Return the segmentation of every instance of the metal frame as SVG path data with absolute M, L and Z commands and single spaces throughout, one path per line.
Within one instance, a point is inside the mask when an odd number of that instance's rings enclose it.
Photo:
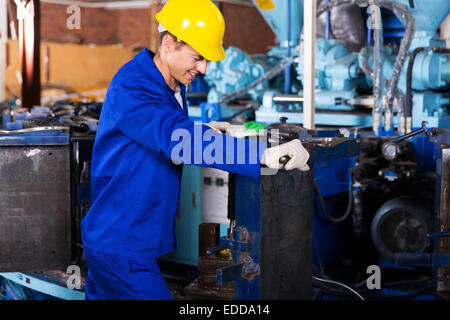
M 82 291 L 69 289 L 65 287 L 60 286 L 47 281 L 42 280 L 24 273 L 12 272 L 6 273 L 0 273 L 0 276 L 3 277 L 20 285 L 39 292 L 58 298 L 66 300 L 85 300 L 85 293 Z

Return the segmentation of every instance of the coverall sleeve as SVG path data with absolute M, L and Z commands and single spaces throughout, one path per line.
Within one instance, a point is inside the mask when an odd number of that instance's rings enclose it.
M 263 152 L 267 146 L 264 142 L 236 138 L 218 133 L 207 126 L 200 124 L 196 124 L 180 110 L 175 110 L 168 102 L 158 98 L 157 94 L 151 95 L 141 90 L 122 86 L 117 92 L 114 114 L 119 130 L 131 139 L 152 150 L 162 152 L 175 163 L 191 164 L 200 166 L 211 167 L 234 173 L 255 177 L 260 176 L 260 160 Z

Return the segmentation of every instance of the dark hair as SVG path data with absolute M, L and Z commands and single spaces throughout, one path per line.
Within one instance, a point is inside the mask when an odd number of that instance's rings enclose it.
M 160 48 L 162 44 L 162 42 L 165 36 L 168 35 L 173 39 L 176 43 L 177 48 L 182 46 L 186 44 L 184 41 L 177 41 L 177 37 L 172 34 L 169 31 L 165 30 L 167 31 L 160 32 L 158 42 L 158 48 Z

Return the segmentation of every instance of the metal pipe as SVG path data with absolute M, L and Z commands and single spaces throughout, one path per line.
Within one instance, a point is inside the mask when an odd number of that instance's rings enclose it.
M 373 106 L 374 102 L 374 101 L 373 97 L 354 97 L 356 98 L 352 98 L 345 102 L 347 103 L 347 104 L 355 106 Z
M 64 132 L 68 132 L 69 131 L 69 127 L 61 126 L 46 126 L 42 127 L 35 127 L 23 129 L 19 129 L 11 130 L 0 129 L 0 134 L 3 135 L 15 135 L 25 133 L 36 132 L 45 131 L 60 130 Z
M 21 0 L 15 0 L 17 7 L 17 17 L 19 21 L 19 38 L 20 54 L 22 62 L 22 106 L 31 109 L 33 106 L 40 105 L 41 90 L 40 75 L 40 0 L 32 0 L 28 2 Z
M 281 95 L 274 95 L 273 98 L 273 102 L 283 103 L 297 103 L 304 102 L 304 97 L 296 95 L 283 95 L 279 94 Z
M 314 119 L 315 113 L 314 103 L 315 93 L 315 55 L 316 21 L 316 1 L 304 1 L 304 66 L 303 93 L 304 97 L 303 112 L 303 127 L 307 129 L 314 129 L 315 127 Z
M 326 14 L 326 18 L 325 35 L 325 39 L 328 41 L 330 39 L 331 27 L 331 14 L 329 10 L 328 10 Z M 326 0 L 327 4 L 329 1 L 330 0 Z
M 419 134 L 421 133 L 425 133 L 428 129 L 424 126 L 423 127 L 414 131 L 408 133 L 404 135 L 398 137 L 393 140 L 396 143 L 402 141 Z
M 399 135 L 403 135 L 403 134 L 407 133 L 406 127 L 405 108 L 405 95 L 399 90 L 397 90 L 397 95 L 395 100 L 394 98 L 394 110 L 396 107 L 397 111 L 398 125 L 398 129 Z
M 374 30 L 374 45 L 373 49 L 374 55 L 374 78 L 373 84 L 374 102 L 374 106 L 372 111 L 373 123 L 373 131 L 375 136 L 379 136 L 381 125 L 381 119 L 383 111 L 383 62 L 384 58 L 383 51 L 384 47 L 383 38 L 382 22 L 380 8 L 377 6 L 372 5 L 368 7 L 371 11 L 372 26 Z M 389 118 L 387 110 L 386 111 L 385 120 Z
M 287 42 L 286 57 L 290 57 L 291 55 L 291 0 L 287 0 Z M 290 94 L 291 92 L 291 65 L 288 65 L 285 70 L 285 74 L 284 93 L 286 94 Z

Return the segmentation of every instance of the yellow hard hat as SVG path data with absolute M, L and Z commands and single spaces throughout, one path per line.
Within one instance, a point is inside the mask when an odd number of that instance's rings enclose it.
M 217 6 L 209 0 L 168 0 L 162 10 L 155 15 L 157 21 L 168 31 L 176 37 L 178 41 L 183 41 L 188 44 L 207 60 L 212 61 L 219 61 L 225 59 L 225 53 L 222 46 L 225 27 L 223 16 Z

